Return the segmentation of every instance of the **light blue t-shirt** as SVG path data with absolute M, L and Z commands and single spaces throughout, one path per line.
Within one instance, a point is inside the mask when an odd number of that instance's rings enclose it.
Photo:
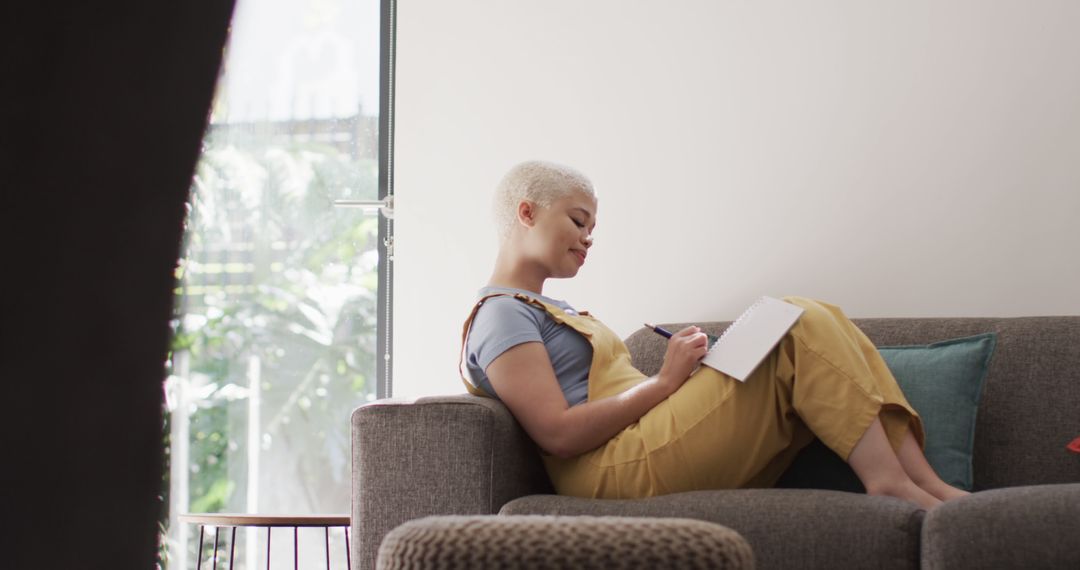
M 589 372 L 592 358 L 592 346 L 581 334 L 569 327 L 556 323 L 545 309 L 512 297 L 517 292 L 558 307 L 570 315 L 576 315 L 577 311 L 565 302 L 520 289 L 497 287 L 484 287 L 479 292 L 478 298 L 497 293 L 507 293 L 511 295 L 490 298 L 479 308 L 472 324 L 466 346 L 466 367 L 472 381 L 490 395 L 498 397 L 485 372 L 488 366 L 508 349 L 526 342 L 542 342 L 547 350 L 554 371 L 569 406 L 584 402 L 587 398 Z

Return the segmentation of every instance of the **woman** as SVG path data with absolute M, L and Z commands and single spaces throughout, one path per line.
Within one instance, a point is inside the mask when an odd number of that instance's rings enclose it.
M 690 490 L 773 486 L 799 450 L 817 436 L 850 464 L 870 495 L 886 495 L 909 500 L 927 509 L 967 493 L 943 483 L 923 456 L 923 426 L 870 341 L 833 305 L 802 298 L 785 299 L 806 309 L 799 321 L 744 384 L 699 363 L 707 351 L 707 336 L 694 326 L 679 331 L 670 338 L 660 372 L 650 378 L 633 368 L 625 344 L 599 321 L 564 302 L 542 296 L 546 279 L 574 277 L 587 258 L 596 222 L 597 201 L 590 181 L 572 168 L 545 162 L 526 162 L 511 169 L 497 188 L 495 203 L 501 245 L 493 273 L 464 327 L 463 356 L 467 357 L 466 385 L 473 393 L 499 398 L 543 451 L 546 468 L 559 494 L 604 498 L 636 498 Z

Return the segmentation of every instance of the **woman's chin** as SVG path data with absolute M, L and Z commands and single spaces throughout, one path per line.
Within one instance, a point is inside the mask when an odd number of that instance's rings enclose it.
M 580 268 L 576 267 L 574 268 L 565 270 L 552 276 L 555 278 L 571 278 L 576 276 Z

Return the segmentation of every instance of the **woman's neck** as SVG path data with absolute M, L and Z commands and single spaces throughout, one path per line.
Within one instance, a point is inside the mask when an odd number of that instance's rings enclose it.
M 497 272 L 492 275 L 487 284 L 489 287 L 499 287 L 519 289 L 543 295 L 543 280 L 538 281 L 518 278 L 512 275 L 502 275 Z
M 487 286 L 515 288 L 543 295 L 543 286 L 546 280 L 545 276 L 536 275 L 529 271 L 527 265 L 515 259 L 505 251 L 500 251 L 494 269 Z

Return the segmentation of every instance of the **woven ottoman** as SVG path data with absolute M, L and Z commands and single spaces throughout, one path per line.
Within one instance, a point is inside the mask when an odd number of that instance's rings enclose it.
M 517 515 L 437 516 L 409 521 L 393 529 L 383 540 L 377 553 L 377 570 L 417 569 L 554 569 L 558 568 L 605 569 L 752 569 L 754 564 L 752 550 L 744 538 L 732 529 L 713 523 L 690 519 L 662 518 Z

